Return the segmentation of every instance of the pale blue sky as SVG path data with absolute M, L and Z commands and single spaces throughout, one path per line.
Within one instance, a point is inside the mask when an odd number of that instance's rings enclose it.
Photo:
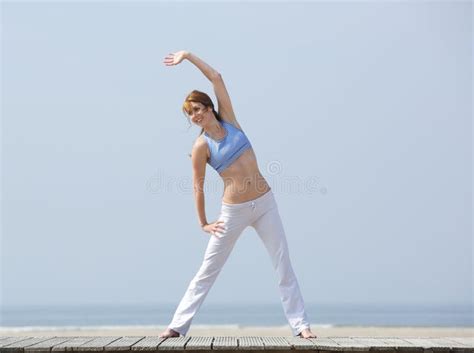
M 287 234 L 291 258 L 306 302 L 383 303 L 469 303 L 472 296 L 472 10 L 471 2 L 266 2 L 262 3 L 110 2 L 69 3 L 2 3 L 2 267 L 1 298 L 3 305 L 102 303 L 178 303 L 201 263 L 209 235 L 199 229 L 191 188 L 191 164 L 187 155 L 200 129 L 189 126 L 180 109 L 184 98 L 193 88 L 205 91 L 215 99 L 210 83 L 190 62 L 168 68 L 161 63 L 165 54 L 186 48 L 196 54 L 223 74 L 238 119 L 255 149 L 261 171 L 273 187 Z M 276 277 L 262 243 L 252 228 L 245 230 L 205 302 L 279 302 Z M 207 167 L 207 220 L 217 219 L 223 187 L 218 174 Z

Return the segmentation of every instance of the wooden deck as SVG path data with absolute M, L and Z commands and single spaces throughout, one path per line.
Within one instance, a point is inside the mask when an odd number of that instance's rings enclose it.
M 0 353 L 42 353 L 79 351 L 84 352 L 104 352 L 157 351 L 171 350 L 178 351 L 198 351 L 202 353 L 219 350 L 224 351 L 238 350 L 248 352 L 266 350 L 274 350 L 282 353 L 297 350 L 307 350 L 325 352 L 341 351 L 348 352 L 371 352 L 375 351 L 387 353 L 405 352 L 428 353 L 457 353 L 474 352 L 474 337 L 464 338 L 449 337 L 441 338 L 413 338 L 379 337 L 375 338 L 365 337 L 328 337 L 312 339 L 306 339 L 294 337 L 206 337 L 190 336 L 164 339 L 157 336 L 130 336 L 120 337 L 116 336 L 98 337 L 53 337 L 49 336 L 35 337 L 12 337 L 0 336 Z

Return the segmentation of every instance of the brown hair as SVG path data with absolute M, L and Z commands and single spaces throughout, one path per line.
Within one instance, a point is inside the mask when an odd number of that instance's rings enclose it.
M 192 92 L 187 95 L 183 104 L 182 108 L 183 112 L 188 119 L 189 123 L 189 116 L 191 114 L 192 108 L 191 102 L 195 102 L 203 104 L 206 108 L 211 107 L 214 114 L 217 120 L 221 122 L 223 121 L 222 117 L 215 111 L 213 102 L 209 96 L 205 93 L 197 90 L 193 90 Z M 200 136 L 204 131 L 204 129 L 201 129 Z

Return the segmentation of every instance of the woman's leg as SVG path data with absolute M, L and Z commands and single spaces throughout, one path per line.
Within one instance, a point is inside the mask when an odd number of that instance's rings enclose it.
M 177 308 L 171 323 L 168 327 L 184 336 L 187 334 L 194 316 L 199 309 L 213 284 L 229 256 L 237 240 L 244 229 L 248 226 L 247 217 L 241 217 L 227 214 L 221 212 L 219 219 L 224 221 L 225 231 L 216 235 L 209 235 L 210 237 L 201 267 L 191 281 L 186 291 Z
M 295 337 L 303 330 L 310 327 L 305 310 L 303 298 L 298 283 L 297 279 L 291 264 L 287 242 L 284 229 L 275 199 L 272 197 L 267 200 L 263 206 L 262 214 L 252 224 L 265 246 L 271 258 L 273 266 L 278 275 L 280 295 L 285 314 Z

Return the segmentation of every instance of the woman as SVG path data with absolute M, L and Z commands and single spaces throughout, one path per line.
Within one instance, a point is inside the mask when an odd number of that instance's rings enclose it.
M 195 201 L 199 222 L 203 231 L 211 234 L 201 267 L 192 280 L 177 308 L 171 323 L 159 337 L 177 337 L 186 335 L 190 327 L 192 319 L 199 309 L 243 230 L 252 225 L 262 240 L 272 260 L 273 265 L 279 276 L 279 290 L 285 314 L 294 335 L 306 338 L 317 337 L 311 332 L 299 286 L 290 261 L 287 241 L 273 192 L 259 171 L 255 154 L 249 141 L 236 119 L 222 75 L 189 51 L 179 51 L 165 56 L 164 63 L 167 67 L 176 65 L 187 59 L 199 68 L 213 85 L 218 103 L 218 112 L 214 110 L 214 105 L 207 94 L 194 90 L 187 96 L 183 105 L 183 110 L 193 123 L 202 129 L 193 146 L 191 155 L 193 172 L 193 182 Z M 217 171 L 224 181 L 224 190 L 219 220 L 208 223 L 205 213 L 205 201 L 203 187 L 207 162 Z

